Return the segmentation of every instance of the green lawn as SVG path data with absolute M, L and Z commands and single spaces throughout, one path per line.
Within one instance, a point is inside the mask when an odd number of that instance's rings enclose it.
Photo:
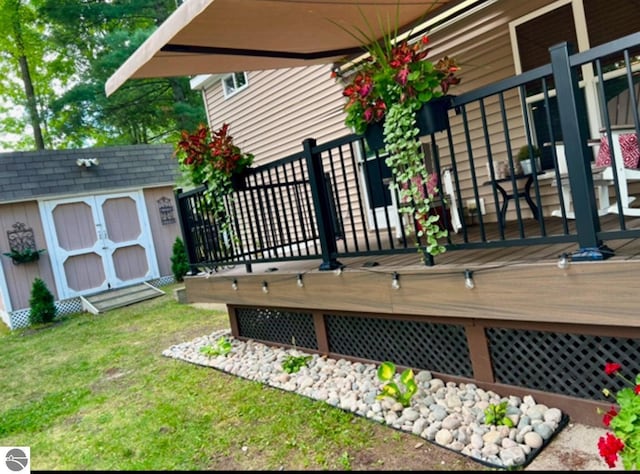
M 418 439 L 310 399 L 220 372 L 162 356 L 162 351 L 173 345 L 229 326 L 226 313 L 200 309 L 177 303 L 172 296 L 173 286 L 167 286 L 165 296 L 100 315 L 83 313 L 67 317 L 49 326 L 0 333 L 0 446 L 30 446 L 32 470 L 246 470 L 309 469 L 346 470 L 391 464 L 378 454 L 380 449 L 400 449 Z M 433 460 L 443 469 L 482 469 L 479 465 L 441 449 L 443 457 Z

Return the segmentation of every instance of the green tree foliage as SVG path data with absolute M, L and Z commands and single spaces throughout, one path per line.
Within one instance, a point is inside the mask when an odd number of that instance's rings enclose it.
M 44 131 L 46 127 L 46 104 L 55 98 L 55 87 L 64 87 L 73 70 L 73 60 L 56 50 L 45 48 L 50 38 L 50 31 L 40 17 L 37 10 L 39 0 L 28 1 L 22 0 L 0 0 L 0 29 L 3 33 L 0 37 L 0 116 L 1 146 L 8 134 L 15 134 L 16 147 L 41 149 L 45 147 Z M 26 128 L 31 128 L 32 134 L 24 133 Z
M 30 309 L 29 320 L 31 324 L 39 324 L 51 322 L 55 318 L 57 310 L 54 303 L 54 296 L 49 290 L 44 281 L 36 277 L 32 285 L 30 301 L 29 299 Z
M 190 269 L 187 252 L 184 243 L 180 237 L 177 237 L 173 245 L 171 260 L 171 264 L 172 272 L 176 281 L 181 282 L 184 280 L 184 276 L 188 273 Z
M 108 99 L 103 88 L 107 79 L 170 14 L 176 7 L 176 0 L 136 0 L 105 2 L 66 0 L 0 0 L 0 7 L 10 3 L 19 4 L 21 9 L 20 24 L 24 35 L 29 35 L 26 57 L 29 61 L 46 148 L 71 148 L 120 144 L 153 143 L 173 143 L 179 138 L 180 130 L 193 128 L 206 120 L 201 94 L 190 89 L 188 77 L 129 81 Z M 14 104 L 25 104 L 18 74 L 19 64 L 13 55 L 0 53 L 0 72 L 4 73 L 0 83 L 0 97 Z M 20 139 L 12 145 L 18 149 L 34 148 L 34 139 L 26 137 L 26 114 L 16 116 L 3 109 L 0 100 L 0 130 L 20 134 Z M 0 27 L 9 23 L 8 14 L 0 13 Z M 4 50 L 6 38 L 1 38 L 0 50 Z M 28 16 L 38 21 L 25 21 Z

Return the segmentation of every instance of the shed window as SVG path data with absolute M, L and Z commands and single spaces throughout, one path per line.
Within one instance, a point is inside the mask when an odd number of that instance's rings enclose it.
M 225 98 L 228 98 L 232 96 L 247 87 L 248 83 L 247 76 L 245 72 L 237 72 L 224 76 L 222 79 L 224 94 Z

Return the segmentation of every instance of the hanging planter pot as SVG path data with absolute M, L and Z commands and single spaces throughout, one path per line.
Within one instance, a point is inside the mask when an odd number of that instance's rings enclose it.
M 380 149 L 383 149 L 385 145 L 384 140 L 384 121 L 377 122 L 373 122 L 368 124 L 364 134 L 368 146 L 372 151 L 376 151 Z
M 232 189 L 237 192 L 238 191 L 243 191 L 247 189 L 247 185 L 246 180 L 249 174 L 249 169 L 245 169 L 238 173 L 234 173 L 230 175 Z
M 417 124 L 420 131 L 420 136 L 428 135 L 449 129 L 449 117 L 448 112 L 451 102 L 453 96 L 446 95 L 432 99 L 428 102 L 424 103 L 417 113 Z
M 20 264 L 33 262 L 39 260 L 40 256 L 40 253 L 44 252 L 44 250 L 37 250 L 29 248 L 19 251 L 12 250 L 10 253 L 4 253 L 4 255 L 11 258 L 14 265 L 20 265 Z

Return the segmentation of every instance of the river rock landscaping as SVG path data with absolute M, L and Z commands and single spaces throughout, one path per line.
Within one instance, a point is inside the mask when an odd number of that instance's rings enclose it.
M 306 353 L 298 349 L 272 347 L 255 341 L 240 341 L 231 336 L 227 329 L 170 347 L 162 352 L 165 356 L 208 367 L 284 390 L 297 393 L 387 425 L 395 429 L 411 433 L 432 443 L 464 455 L 487 466 L 504 469 L 525 467 L 568 422 L 568 417 L 558 409 L 539 404 L 531 397 L 502 396 L 494 392 L 482 389 L 473 384 L 458 384 L 434 378 L 429 370 L 415 371 L 415 380 L 418 389 L 411 398 L 409 406 L 404 406 L 392 397 L 379 398 L 383 384 L 378 377 L 378 366 Z M 486 410 L 500 405 L 507 406 L 498 424 L 487 424 Z M 292 357 L 307 358 L 297 372 L 289 373 L 283 369 L 283 363 Z M 230 342 L 230 349 L 215 354 L 221 340 Z

